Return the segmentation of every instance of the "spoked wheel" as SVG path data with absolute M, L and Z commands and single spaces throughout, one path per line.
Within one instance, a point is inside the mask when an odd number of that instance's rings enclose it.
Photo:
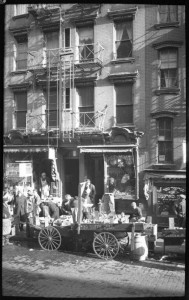
M 39 243 L 42 248 L 42 249 L 51 251 L 59 249 L 59 248 L 61 244 L 61 236 L 59 232 L 55 227 L 50 226 L 43 229 L 39 232 L 38 239 Z
M 101 232 L 103 233 L 96 234 L 93 241 L 93 249 L 97 256 L 103 259 L 111 259 L 115 258 L 118 253 L 119 249 L 119 244 L 115 236 L 112 234 L 108 232 Z

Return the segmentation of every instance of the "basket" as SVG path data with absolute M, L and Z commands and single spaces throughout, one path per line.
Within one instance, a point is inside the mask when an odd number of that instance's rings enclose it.
M 3 235 L 7 235 L 10 234 L 11 230 L 11 220 L 9 219 L 3 219 Z

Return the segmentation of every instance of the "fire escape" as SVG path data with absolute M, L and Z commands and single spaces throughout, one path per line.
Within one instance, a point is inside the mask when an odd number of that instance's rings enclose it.
M 60 35 L 59 40 L 59 48 L 53 49 L 46 49 L 44 48 L 39 51 L 30 51 L 28 54 L 28 70 L 33 72 L 33 77 L 35 84 L 46 83 L 47 99 L 47 105 L 49 106 L 50 89 L 52 85 L 57 91 L 57 102 L 55 122 L 51 122 L 53 125 L 49 123 L 49 107 L 47 107 L 45 114 L 36 115 L 34 112 L 27 114 L 26 127 L 26 134 L 38 134 L 46 133 L 50 137 L 52 136 L 57 138 L 57 144 L 60 138 L 63 142 L 66 138 L 70 141 L 81 134 L 90 133 L 103 133 L 104 129 L 104 123 L 107 107 L 100 111 L 90 111 L 80 112 L 75 105 L 75 98 L 74 94 L 75 82 L 79 79 L 85 82 L 89 77 L 97 74 L 103 66 L 103 47 L 98 43 L 85 44 L 72 47 L 62 47 L 62 32 L 64 28 L 64 21 L 70 17 L 68 12 L 61 11 L 61 6 L 45 4 L 47 5 L 37 4 L 39 5 L 32 5 L 28 10 L 37 20 L 39 26 L 43 27 L 49 20 L 54 24 L 59 24 Z M 70 91 L 69 99 L 70 101 L 69 107 L 67 107 L 67 91 Z

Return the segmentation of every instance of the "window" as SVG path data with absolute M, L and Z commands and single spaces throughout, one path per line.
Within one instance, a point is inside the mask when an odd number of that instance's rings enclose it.
M 162 117 L 157 120 L 158 140 L 158 163 L 171 163 L 173 160 L 173 139 L 172 134 L 173 136 L 172 129 L 172 118 Z
M 14 97 L 15 99 L 15 110 L 16 128 L 19 129 L 25 129 L 26 127 L 26 123 L 27 105 L 27 92 L 23 91 L 25 92 L 19 92 L 15 93 Z
M 177 5 L 159 5 L 159 23 L 168 23 L 177 22 L 178 20 L 178 10 Z
M 71 44 L 70 41 L 70 28 L 65 28 L 65 46 L 66 48 L 70 48 Z
M 159 51 L 160 65 L 160 88 L 174 88 L 178 87 L 178 71 L 177 56 L 178 50 L 175 48 L 169 47 L 165 47 L 167 48 L 164 48 Z
M 132 57 L 132 21 L 125 21 L 123 22 L 119 22 L 115 23 L 116 33 L 116 53 L 117 59 L 123 58 Z
M 65 105 L 65 109 L 70 109 L 70 88 L 66 88 L 66 95 L 65 100 L 66 98 Z
M 87 87 L 82 87 L 78 88 L 79 100 L 79 108 L 80 120 L 80 124 L 86 126 L 93 126 L 94 124 L 93 120 L 94 114 L 94 86 L 85 86 Z
M 45 34 L 45 38 L 47 54 L 47 61 L 51 63 L 52 64 L 56 64 L 58 62 L 59 58 L 59 31 L 54 31 L 50 32 L 46 32 Z
M 21 37 L 17 37 L 16 54 L 16 70 L 23 70 L 27 69 L 27 56 L 28 46 L 27 37 L 25 36 L 19 36 Z
M 48 93 L 46 93 L 47 105 L 47 110 L 46 108 L 47 114 L 47 126 L 50 127 L 57 128 L 59 126 L 58 109 L 58 102 L 57 93 L 57 89 L 55 88 L 56 89 L 51 89 L 48 98 Z
M 89 26 L 87 27 L 80 27 L 78 28 L 79 40 L 79 59 L 80 61 L 89 60 L 93 60 L 94 58 L 94 33 L 93 26 Z
M 14 16 L 23 15 L 21 14 L 26 14 L 28 12 L 27 9 L 27 5 L 19 4 L 15 5 L 14 6 Z
M 132 123 L 133 123 L 133 111 L 132 92 L 132 83 L 128 83 L 122 84 L 121 83 L 115 85 L 116 99 L 116 114 L 117 124 Z

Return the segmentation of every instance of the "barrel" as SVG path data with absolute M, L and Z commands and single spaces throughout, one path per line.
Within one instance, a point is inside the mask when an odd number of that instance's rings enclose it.
M 134 241 L 134 248 L 132 254 L 132 256 L 134 260 L 143 261 L 148 257 L 148 251 L 147 240 L 147 236 L 143 234 L 135 234 Z

